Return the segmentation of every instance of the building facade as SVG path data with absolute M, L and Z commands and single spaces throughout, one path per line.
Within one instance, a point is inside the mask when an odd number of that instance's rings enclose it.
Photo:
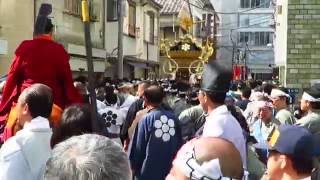
M 241 79 L 246 79 L 250 78 L 257 79 L 271 79 L 273 74 L 274 60 L 273 40 L 274 38 L 274 7 L 271 0 L 241 0 L 237 1 L 229 0 L 220 0 L 216 1 L 212 1 L 220 17 L 220 23 L 218 31 L 218 46 L 217 59 L 221 59 L 223 61 L 230 67 L 242 67 L 242 74 Z
M 50 16 L 52 19 L 54 26 L 54 40 L 64 45 L 65 49 L 70 55 L 70 61 L 71 69 L 75 75 L 87 71 L 86 56 L 85 50 L 83 25 L 81 17 L 81 1 L 77 0 L 66 0 L 62 1 L 46 0 L 40 0 L 24 1 L 23 3 L 16 1 L 7 1 L 1 0 L 0 7 L 3 14 L 2 18 L 5 19 L 0 21 L 3 26 L 0 33 L 0 39 L 7 42 L 7 51 L 0 56 L 1 60 L 1 74 L 7 73 L 9 66 L 14 55 L 14 52 L 20 42 L 26 39 L 32 39 L 33 35 L 33 26 L 41 3 L 50 3 L 53 7 L 53 11 Z M 104 29 L 104 1 L 92 0 L 90 4 L 91 35 L 93 50 L 94 70 L 97 72 L 104 73 L 107 65 L 105 61 L 106 57 L 105 43 L 104 40 L 105 36 Z M 22 13 L 13 13 L 14 12 L 24 12 Z
M 81 17 L 81 0 L 27 0 L 22 3 L 15 0 L 11 1 L 4 0 L 0 0 L 0 75 L 6 74 L 14 54 L 14 52 L 20 42 L 26 39 L 32 39 L 34 22 L 41 3 L 50 3 L 53 7 L 53 11 L 51 15 L 54 26 L 54 39 L 58 42 L 62 44 L 70 55 L 70 62 L 71 68 L 75 75 L 82 74 L 87 71 L 86 53 L 85 48 L 83 23 Z M 131 78 L 145 78 L 148 76 L 156 77 L 159 60 L 159 47 L 158 43 L 159 31 L 159 11 L 161 6 L 152 0 L 137 1 L 131 0 L 123 0 L 124 4 L 123 10 L 125 15 L 123 29 L 124 36 L 123 40 L 124 48 L 124 77 Z M 95 73 L 99 73 L 106 77 L 115 77 L 117 65 L 118 21 L 117 0 L 108 0 L 104 1 L 98 0 L 89 0 L 91 29 L 92 53 Z
M 196 43 L 201 44 L 205 40 L 207 40 L 207 36 L 212 42 L 216 43 L 216 37 L 218 16 L 214 12 L 214 8 L 209 0 L 190 0 L 190 7 L 187 2 L 188 1 L 182 0 L 156 0 L 162 7 L 160 14 L 160 38 L 168 40 L 172 42 L 178 41 L 182 36 L 188 33 L 194 38 Z M 193 25 L 189 33 L 184 27 L 181 22 L 183 18 L 191 18 L 190 13 L 191 9 L 193 21 Z M 159 53 L 161 54 L 161 67 L 163 67 L 165 62 L 168 60 L 167 55 Z M 165 73 L 165 69 L 161 68 L 162 77 L 167 77 L 171 75 Z M 178 67 L 184 69 L 189 69 L 189 66 Z M 214 54 L 211 58 L 215 59 L 215 51 Z M 189 76 L 188 74 L 184 76 Z
M 123 43 L 124 65 L 124 77 L 131 78 L 155 79 L 159 74 L 159 27 L 159 14 L 161 7 L 159 4 L 152 0 L 132 1 L 134 0 L 125 0 L 123 5 L 124 17 L 123 34 L 124 32 Z M 115 74 L 116 66 L 116 58 L 113 58 L 117 55 L 118 37 L 117 0 L 112 1 L 107 1 L 107 11 L 106 36 L 106 47 L 108 54 L 108 59 L 111 65 L 108 69 L 109 75 Z
M 320 57 L 319 53 L 320 47 L 320 33 L 319 29 L 320 17 L 320 2 L 313 0 L 303 0 L 299 1 L 295 0 L 277 0 L 276 25 L 276 39 L 275 43 L 276 49 L 276 62 L 279 67 L 280 65 L 280 80 L 283 85 L 290 88 L 308 88 L 312 84 L 320 82 Z
M 27 0 L 19 4 L 17 0 L 11 1 L 4 0 L 0 0 L 0 75 L 6 74 L 14 56 L 15 49 L 16 49 L 23 39 L 28 39 L 32 38 L 33 31 L 34 17 L 34 0 Z

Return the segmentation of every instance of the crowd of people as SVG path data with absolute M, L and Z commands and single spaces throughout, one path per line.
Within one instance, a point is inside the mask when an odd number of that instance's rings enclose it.
M 88 82 L 84 76 L 74 79 L 74 87 L 83 102 L 65 107 L 58 120 L 52 116 L 54 101 L 54 91 L 47 85 L 36 83 L 23 90 L 14 106 L 16 121 L 14 126 L 6 124 L 1 139 L 3 144 L 0 150 L 0 179 L 129 179 L 153 180 L 198 179 L 217 179 L 221 178 L 244 179 L 290 179 L 317 178 L 317 158 L 319 154 L 320 114 L 320 85 L 315 85 L 304 91 L 298 108 L 291 108 L 291 98 L 286 89 L 270 82 L 254 81 L 231 81 L 231 75 L 217 64 L 206 67 L 203 79 L 192 83 L 181 81 L 164 79 L 155 81 L 145 80 L 116 80 L 104 79 L 96 82 L 97 119 L 93 119 L 87 87 Z M 94 129 L 92 120 L 98 124 L 99 129 Z M 8 127 L 12 134 L 7 137 Z
M 97 112 L 93 111 L 92 104 L 87 88 L 88 83 L 86 77 L 81 76 L 73 80 L 68 60 L 69 58 L 63 47 L 52 40 L 53 25 L 48 17 L 52 10 L 51 5 L 43 4 L 40 9 L 36 24 L 34 40 L 22 42 L 17 50 L 5 84 L 1 82 L 0 121 L 0 180 L 52 180 L 56 179 L 67 180 L 195 180 L 238 179 L 250 180 L 261 179 L 280 180 L 319 179 L 320 133 L 320 85 L 316 84 L 304 90 L 298 107 L 292 108 L 292 98 L 285 88 L 271 82 L 254 81 L 232 81 L 232 73 L 214 61 L 206 64 L 202 77 L 198 79 L 193 76 L 190 81 L 165 79 L 157 80 L 125 80 L 97 79 L 95 84 Z

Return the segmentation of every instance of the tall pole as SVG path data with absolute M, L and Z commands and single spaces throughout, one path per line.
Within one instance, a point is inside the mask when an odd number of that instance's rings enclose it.
M 149 42 L 147 41 L 146 43 L 147 47 L 146 49 L 147 53 L 146 51 L 147 55 L 146 53 L 147 57 L 146 61 L 147 60 L 146 66 L 147 64 L 147 68 L 145 70 L 145 78 L 147 81 L 149 74 L 148 70 L 149 72 Z
M 233 71 L 234 62 L 235 52 L 236 44 L 233 40 L 232 33 L 233 33 L 233 29 L 231 29 L 230 32 L 230 39 L 232 43 L 233 48 L 232 49 L 232 58 L 231 67 Z
M 88 87 L 90 99 L 90 103 L 92 112 L 92 117 L 91 123 L 92 121 L 92 127 L 95 132 L 97 132 L 99 128 L 98 129 L 97 118 L 97 110 L 96 95 L 94 85 L 94 70 L 92 58 L 92 48 L 90 30 L 90 22 L 89 9 L 89 5 L 87 0 L 82 0 L 82 17 L 84 25 L 85 45 L 86 49 L 86 53 L 88 72 L 88 78 L 89 82 Z
M 117 63 L 118 68 L 117 75 L 118 79 L 123 79 L 123 0 L 119 0 L 117 1 L 118 3 L 118 65 Z
M 190 0 L 187 0 L 188 6 L 190 17 L 192 20 L 193 22 L 193 16 L 191 6 Z
M 190 28 L 190 34 L 194 33 L 193 32 L 193 16 L 191 7 L 190 0 L 187 0 L 189 12 L 191 21 L 192 21 L 192 26 Z

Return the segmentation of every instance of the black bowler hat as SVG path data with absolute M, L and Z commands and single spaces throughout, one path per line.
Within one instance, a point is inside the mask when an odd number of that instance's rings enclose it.
M 223 67 L 217 63 L 216 62 L 212 62 L 214 63 L 206 64 L 204 68 L 204 72 L 202 76 L 202 81 L 201 88 L 203 91 L 210 92 L 227 92 L 229 89 L 230 83 L 232 79 L 232 72 L 229 70 Z
M 51 21 L 52 20 L 47 17 L 52 13 L 52 6 L 51 4 L 43 3 L 40 8 L 38 14 L 35 24 L 34 31 L 34 36 L 41 35 L 41 34 L 45 34 L 46 27 L 50 26 L 54 27 L 53 26 Z

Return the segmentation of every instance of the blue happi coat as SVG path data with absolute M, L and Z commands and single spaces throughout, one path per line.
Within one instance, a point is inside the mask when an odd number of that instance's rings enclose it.
M 134 174 L 137 180 L 164 180 L 166 176 L 169 172 L 174 158 L 182 143 L 181 131 L 178 125 L 178 121 L 173 112 L 159 108 L 158 109 L 154 109 L 147 113 L 147 115 L 142 119 L 140 121 L 135 131 L 131 144 L 129 151 L 129 157 Z

